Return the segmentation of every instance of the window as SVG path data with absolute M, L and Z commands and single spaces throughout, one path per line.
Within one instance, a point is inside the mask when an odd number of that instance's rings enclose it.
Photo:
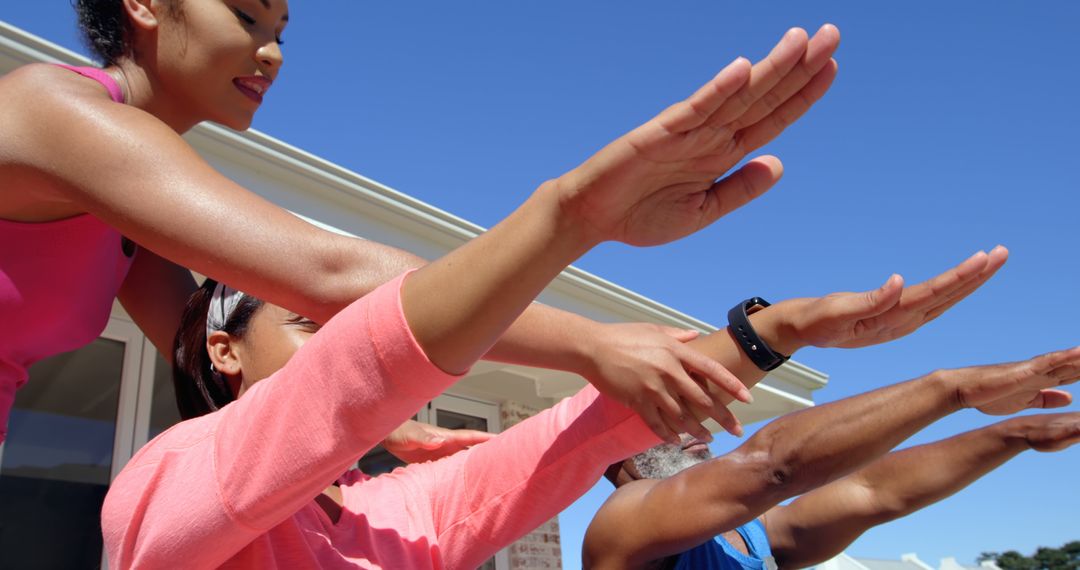
M 78 350 L 46 359 L 31 366 L 29 383 L 18 391 L 9 423 L 9 433 L 0 457 L 0 568 L 53 567 L 75 568 L 96 567 L 103 559 L 99 511 L 109 484 L 130 455 L 131 426 L 130 414 L 142 351 L 141 335 L 131 323 L 112 318 L 101 338 Z M 41 546 L 63 544 L 63 548 L 45 548 Z
M 18 391 L 9 426 L 7 442 L 0 444 L 0 567 L 107 567 L 101 538 L 100 508 L 110 482 L 139 448 L 179 420 L 169 366 L 128 317 L 115 313 L 101 337 L 83 348 L 39 362 L 30 369 L 31 381 Z M 500 431 L 498 404 L 455 395 L 442 395 L 418 412 L 414 419 L 448 428 Z M 401 463 L 380 447 L 367 454 L 360 464 L 369 475 L 391 470 Z M 485 570 L 509 570 L 508 554 L 504 550 L 480 567 Z

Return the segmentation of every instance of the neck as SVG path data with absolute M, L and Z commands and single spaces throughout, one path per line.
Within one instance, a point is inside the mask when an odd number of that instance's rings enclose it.
M 183 107 L 166 94 L 167 90 L 162 87 L 151 70 L 139 65 L 130 59 L 125 58 L 104 70 L 118 81 L 124 94 L 126 104 L 145 111 L 159 119 L 179 134 L 186 132 L 203 120 L 182 111 Z

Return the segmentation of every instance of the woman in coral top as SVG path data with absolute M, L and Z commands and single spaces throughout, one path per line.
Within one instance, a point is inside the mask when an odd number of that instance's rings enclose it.
M 639 217 L 628 228 L 589 213 L 594 207 L 610 213 L 621 196 L 571 195 L 554 186 L 542 189 L 507 221 L 436 263 L 393 281 L 344 310 L 322 327 L 312 320 L 209 280 L 190 300 L 177 341 L 175 373 L 180 407 L 186 420 L 148 443 L 115 479 L 103 508 L 102 525 L 111 568 L 175 568 L 179 559 L 188 568 L 473 568 L 519 537 L 552 517 L 593 486 L 606 467 L 658 441 L 637 415 L 590 387 L 482 444 L 439 461 L 412 465 L 372 479 L 351 465 L 396 425 L 454 382 L 558 270 L 606 234 L 630 241 L 664 239 L 671 234 Z M 972 292 L 1004 263 L 1007 252 L 1002 248 L 979 254 L 928 282 L 906 288 L 896 275 L 877 291 L 780 302 L 751 315 L 754 328 L 774 349 L 787 355 L 806 345 L 856 347 L 888 341 L 915 330 Z M 765 376 L 724 331 L 692 341 L 693 347 L 725 364 L 748 388 Z M 237 397 L 218 411 L 212 411 L 209 386 Z M 640 203 L 653 203 L 665 225 L 664 201 L 651 194 Z M 763 180 L 774 174 L 764 162 Z
M 0 281 L 0 441 L 16 389 L 27 381 L 27 366 L 42 358 L 81 346 L 100 334 L 115 296 L 160 351 L 166 355 L 186 298 L 196 288 L 188 268 L 323 322 L 350 303 L 406 269 L 422 265 L 422 260 L 396 249 L 319 230 L 234 183 L 204 162 L 180 136 L 201 121 L 213 121 L 234 129 L 247 129 L 284 63 L 280 40 L 290 16 L 286 0 L 77 0 L 82 28 L 104 69 L 27 65 L 0 79 Z M 657 189 L 675 186 L 694 190 L 685 207 L 697 207 L 720 188 L 740 183 L 762 166 L 757 161 L 716 183 L 736 163 L 781 132 L 826 91 L 837 69 L 830 57 L 840 40 L 836 29 L 827 25 L 810 41 L 802 30 L 790 31 L 767 58 L 753 67 L 741 58 L 728 69 L 739 96 L 704 123 L 675 131 L 656 121 L 608 147 L 579 168 L 546 184 L 576 191 L 631 182 Z M 714 397 L 690 378 L 693 372 L 738 395 L 740 384 L 720 367 L 683 346 L 693 333 L 640 325 L 603 325 L 542 306 L 529 308 L 486 356 L 495 359 L 577 372 L 641 414 L 655 432 L 670 439 L 679 430 L 702 431 L 690 420 L 692 402 L 732 430 L 735 423 Z M 748 200 L 772 183 L 739 191 Z M 696 113 L 692 100 L 680 104 L 681 113 Z M 714 219 L 721 211 L 698 211 L 702 218 Z M 700 93 L 717 89 L 715 78 Z

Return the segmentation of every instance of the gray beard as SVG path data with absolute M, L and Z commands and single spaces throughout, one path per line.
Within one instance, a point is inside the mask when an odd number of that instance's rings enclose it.
M 711 459 L 711 453 L 707 451 L 693 454 L 684 452 L 680 445 L 666 444 L 661 444 L 635 456 L 633 460 L 636 468 L 641 476 L 648 479 L 663 479 L 674 475 L 688 468 Z

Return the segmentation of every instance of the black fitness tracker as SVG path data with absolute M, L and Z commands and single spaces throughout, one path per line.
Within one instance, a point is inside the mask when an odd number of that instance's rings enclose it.
M 780 366 L 790 358 L 772 350 L 764 340 L 759 337 L 749 321 L 747 311 L 751 308 L 757 306 L 764 308 L 771 304 L 757 296 L 735 305 L 728 313 L 729 327 L 736 341 L 745 353 L 758 368 L 764 371 L 770 371 Z

